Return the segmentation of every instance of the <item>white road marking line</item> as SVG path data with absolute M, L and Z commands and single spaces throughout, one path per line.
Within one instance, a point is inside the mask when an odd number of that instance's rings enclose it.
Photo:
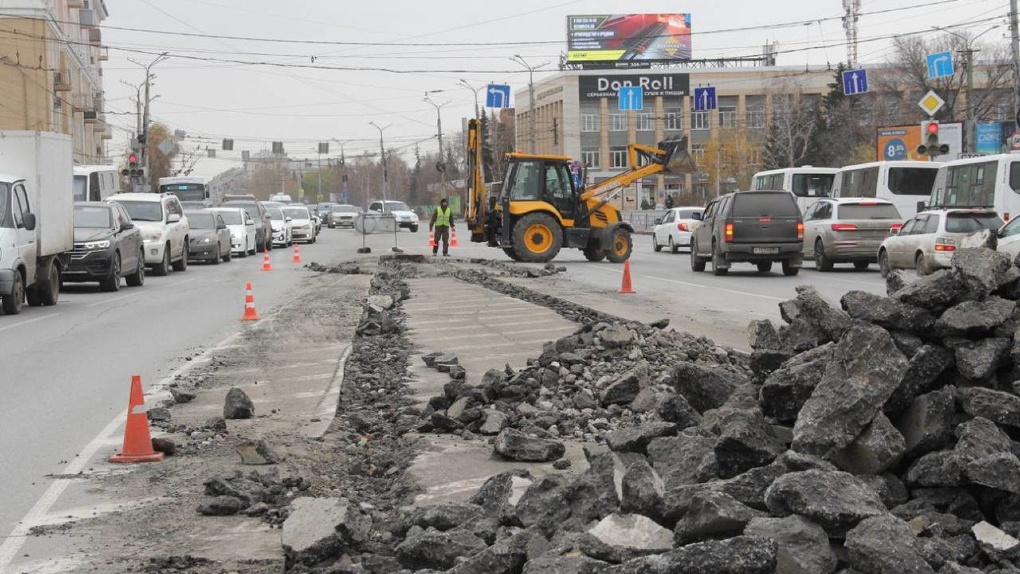
M 745 296 L 783 302 L 789 298 L 781 298 L 743 291 L 722 288 L 708 285 L 691 283 L 677 280 L 658 277 L 647 275 L 639 275 L 635 273 L 633 275 L 649 279 L 693 287 L 709 289 Z M 622 271 L 615 271 L 618 273 L 622 273 Z
M 49 512 L 64 492 L 77 479 L 57 479 L 48 488 L 16 526 L 6 537 L 0 548 L 0 572 L 5 572 L 24 544 L 32 527 L 43 523 L 47 518 Z M 64 469 L 61 474 L 66 475 L 75 475 L 84 469 L 101 448 L 108 444 L 111 435 L 123 425 L 126 419 L 127 409 L 123 409 L 85 446 Z M 193 360 L 182 365 L 150 387 L 149 394 L 160 391 L 178 377 L 188 372 L 200 363 L 208 361 L 208 357 L 222 346 L 226 346 L 242 335 L 235 333 L 207 350 Z
M 0 331 L 6 330 L 41 321 L 49 318 L 61 315 L 62 313 L 57 312 L 52 314 L 34 318 L 23 321 L 13 324 L 0 327 Z

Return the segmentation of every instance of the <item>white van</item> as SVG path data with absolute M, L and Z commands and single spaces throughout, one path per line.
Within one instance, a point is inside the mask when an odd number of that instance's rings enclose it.
M 847 166 L 840 169 L 833 184 L 833 197 L 841 198 L 875 198 L 888 200 L 893 203 L 905 220 L 912 218 L 918 213 L 918 202 L 924 203 L 930 197 L 938 168 L 944 164 L 919 161 L 880 161 Z
M 73 183 L 72 188 L 74 201 L 101 201 L 119 191 L 120 184 L 116 167 L 108 165 L 79 165 L 73 167 Z
M 835 175 L 839 170 L 835 168 L 801 166 L 801 167 L 777 169 L 759 172 L 752 177 L 750 189 L 754 191 L 769 190 L 782 190 L 792 192 L 797 198 L 798 205 L 802 213 L 808 205 L 815 203 L 818 199 L 831 196 L 831 191 Z
M 941 164 L 928 203 L 930 208 L 980 208 L 993 209 L 1006 222 L 1020 214 L 1020 155 L 1008 154 L 999 154 L 951 161 Z

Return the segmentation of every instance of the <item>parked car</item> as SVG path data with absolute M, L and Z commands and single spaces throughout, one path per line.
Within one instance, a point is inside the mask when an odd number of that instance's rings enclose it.
M 804 258 L 814 260 L 816 269 L 820 271 L 831 271 L 835 263 L 852 263 L 857 270 L 864 270 L 877 261 L 878 248 L 884 239 L 888 237 L 891 229 L 901 225 L 902 218 L 896 206 L 888 200 L 867 198 L 825 198 L 807 207 L 804 217 Z
M 201 210 L 207 208 L 212 207 L 212 202 L 207 200 L 198 201 L 192 200 L 186 201 L 181 201 L 181 205 L 186 211 L 190 211 Z
M 232 257 L 231 234 L 221 214 L 204 210 L 187 212 L 191 229 L 189 249 L 189 255 L 192 260 L 205 261 L 217 265 L 222 262 L 230 262 Z
M 915 269 L 918 275 L 926 275 L 939 269 L 950 267 L 952 257 L 960 241 L 969 234 L 985 229 L 997 230 L 1005 224 L 994 210 L 984 209 L 950 209 L 924 211 L 904 223 L 901 228 L 882 242 L 878 252 L 878 261 L 883 278 L 894 269 Z
M 714 275 L 725 275 L 733 262 L 748 262 L 756 265 L 760 273 L 770 272 L 774 262 L 780 262 L 784 275 L 793 276 L 798 274 L 802 264 L 804 225 L 794 194 L 787 191 L 741 191 L 729 193 L 710 202 L 702 214 L 694 214 L 695 219 L 701 219 L 702 223 L 695 230 L 691 246 L 691 269 L 697 272 L 704 271 L 707 263 L 711 260 Z
M 255 254 L 257 249 L 256 236 L 256 226 L 254 221 L 243 208 L 231 207 L 220 207 L 207 210 L 220 214 L 231 233 L 231 252 L 241 257 L 251 254 Z
M 64 282 L 83 282 L 98 281 L 102 291 L 116 291 L 120 289 L 120 280 L 123 276 L 129 286 L 143 286 L 145 277 L 145 247 L 141 230 L 135 226 L 127 211 L 118 203 L 96 202 L 76 202 L 74 206 L 74 244 L 70 264 L 61 277 Z
M 308 207 L 297 205 L 282 208 L 284 215 L 290 219 L 292 238 L 293 241 L 303 241 L 307 243 L 314 243 L 316 240 L 316 234 L 315 225 Z
M 996 249 L 1000 252 L 1006 253 L 1016 265 L 1020 252 L 1020 216 L 1010 220 L 997 231 L 998 240 Z
M 145 246 L 145 257 L 146 265 L 152 268 L 153 274 L 159 276 L 167 275 L 171 266 L 176 271 L 185 272 L 188 264 L 189 222 L 177 197 L 168 193 L 119 193 L 110 197 L 105 201 L 118 203 L 127 211 L 132 221 L 141 231 Z
M 677 253 L 681 247 L 689 247 L 694 228 L 699 224 L 698 220 L 693 218 L 695 213 L 702 214 L 705 209 L 701 207 L 677 207 L 668 210 L 661 219 L 657 219 L 652 235 L 654 252 L 659 252 L 664 247 L 668 247 L 671 253 Z
M 328 214 L 327 225 L 329 228 L 342 227 L 349 227 L 353 228 L 355 220 L 362 211 L 361 209 L 352 205 L 342 204 L 332 206 Z
M 255 224 L 255 239 L 257 251 L 266 251 L 272 249 L 272 237 L 273 233 L 270 219 L 265 207 L 259 201 L 253 199 L 230 199 L 224 202 L 220 207 L 238 207 L 244 209 Z
M 267 210 L 272 226 L 272 232 L 271 241 L 274 246 L 288 246 L 293 243 L 292 234 L 291 218 L 287 217 L 279 207 L 269 207 Z
M 289 205 L 293 203 L 293 199 L 289 195 L 285 194 L 276 194 L 270 197 L 270 201 L 275 202 L 281 203 Z
M 369 207 L 369 211 L 379 213 L 392 214 L 395 219 L 398 228 L 407 228 L 412 232 L 417 232 L 419 227 L 419 217 L 404 202 L 391 200 L 383 201 L 378 200 L 371 203 Z

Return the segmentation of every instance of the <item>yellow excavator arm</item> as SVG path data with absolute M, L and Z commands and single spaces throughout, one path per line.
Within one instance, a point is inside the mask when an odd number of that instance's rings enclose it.
M 628 170 L 585 188 L 580 197 L 581 202 L 597 198 L 610 198 L 626 187 L 644 178 L 661 173 L 669 173 L 674 174 L 695 172 L 694 161 L 687 151 L 687 140 L 686 136 L 678 140 L 667 140 L 659 143 L 657 147 L 633 143 L 628 146 Z

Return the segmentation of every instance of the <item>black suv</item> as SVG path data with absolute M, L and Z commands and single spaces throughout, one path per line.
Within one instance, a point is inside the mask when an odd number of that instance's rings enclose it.
M 134 224 L 124 207 L 114 202 L 75 202 L 73 219 L 74 231 L 74 246 L 69 267 L 62 276 L 64 282 L 98 281 L 103 291 L 119 291 L 121 277 L 125 277 L 129 286 L 142 286 L 145 278 L 144 244 L 141 232 Z
M 256 239 L 256 250 L 259 252 L 272 250 L 272 230 L 271 221 L 264 205 L 256 199 L 242 198 L 237 198 L 227 195 L 227 200 L 223 202 L 222 207 L 234 207 L 243 208 L 255 223 Z
M 705 271 L 706 263 L 711 259 L 714 275 L 725 275 L 734 261 L 755 263 L 760 273 L 770 272 L 774 262 L 781 262 L 784 275 L 791 276 L 798 275 L 802 262 L 804 227 L 803 220 L 794 195 L 785 191 L 743 191 L 726 194 L 709 203 L 703 214 L 694 215 L 703 222 L 695 229 L 691 242 L 691 269 L 697 272 Z

